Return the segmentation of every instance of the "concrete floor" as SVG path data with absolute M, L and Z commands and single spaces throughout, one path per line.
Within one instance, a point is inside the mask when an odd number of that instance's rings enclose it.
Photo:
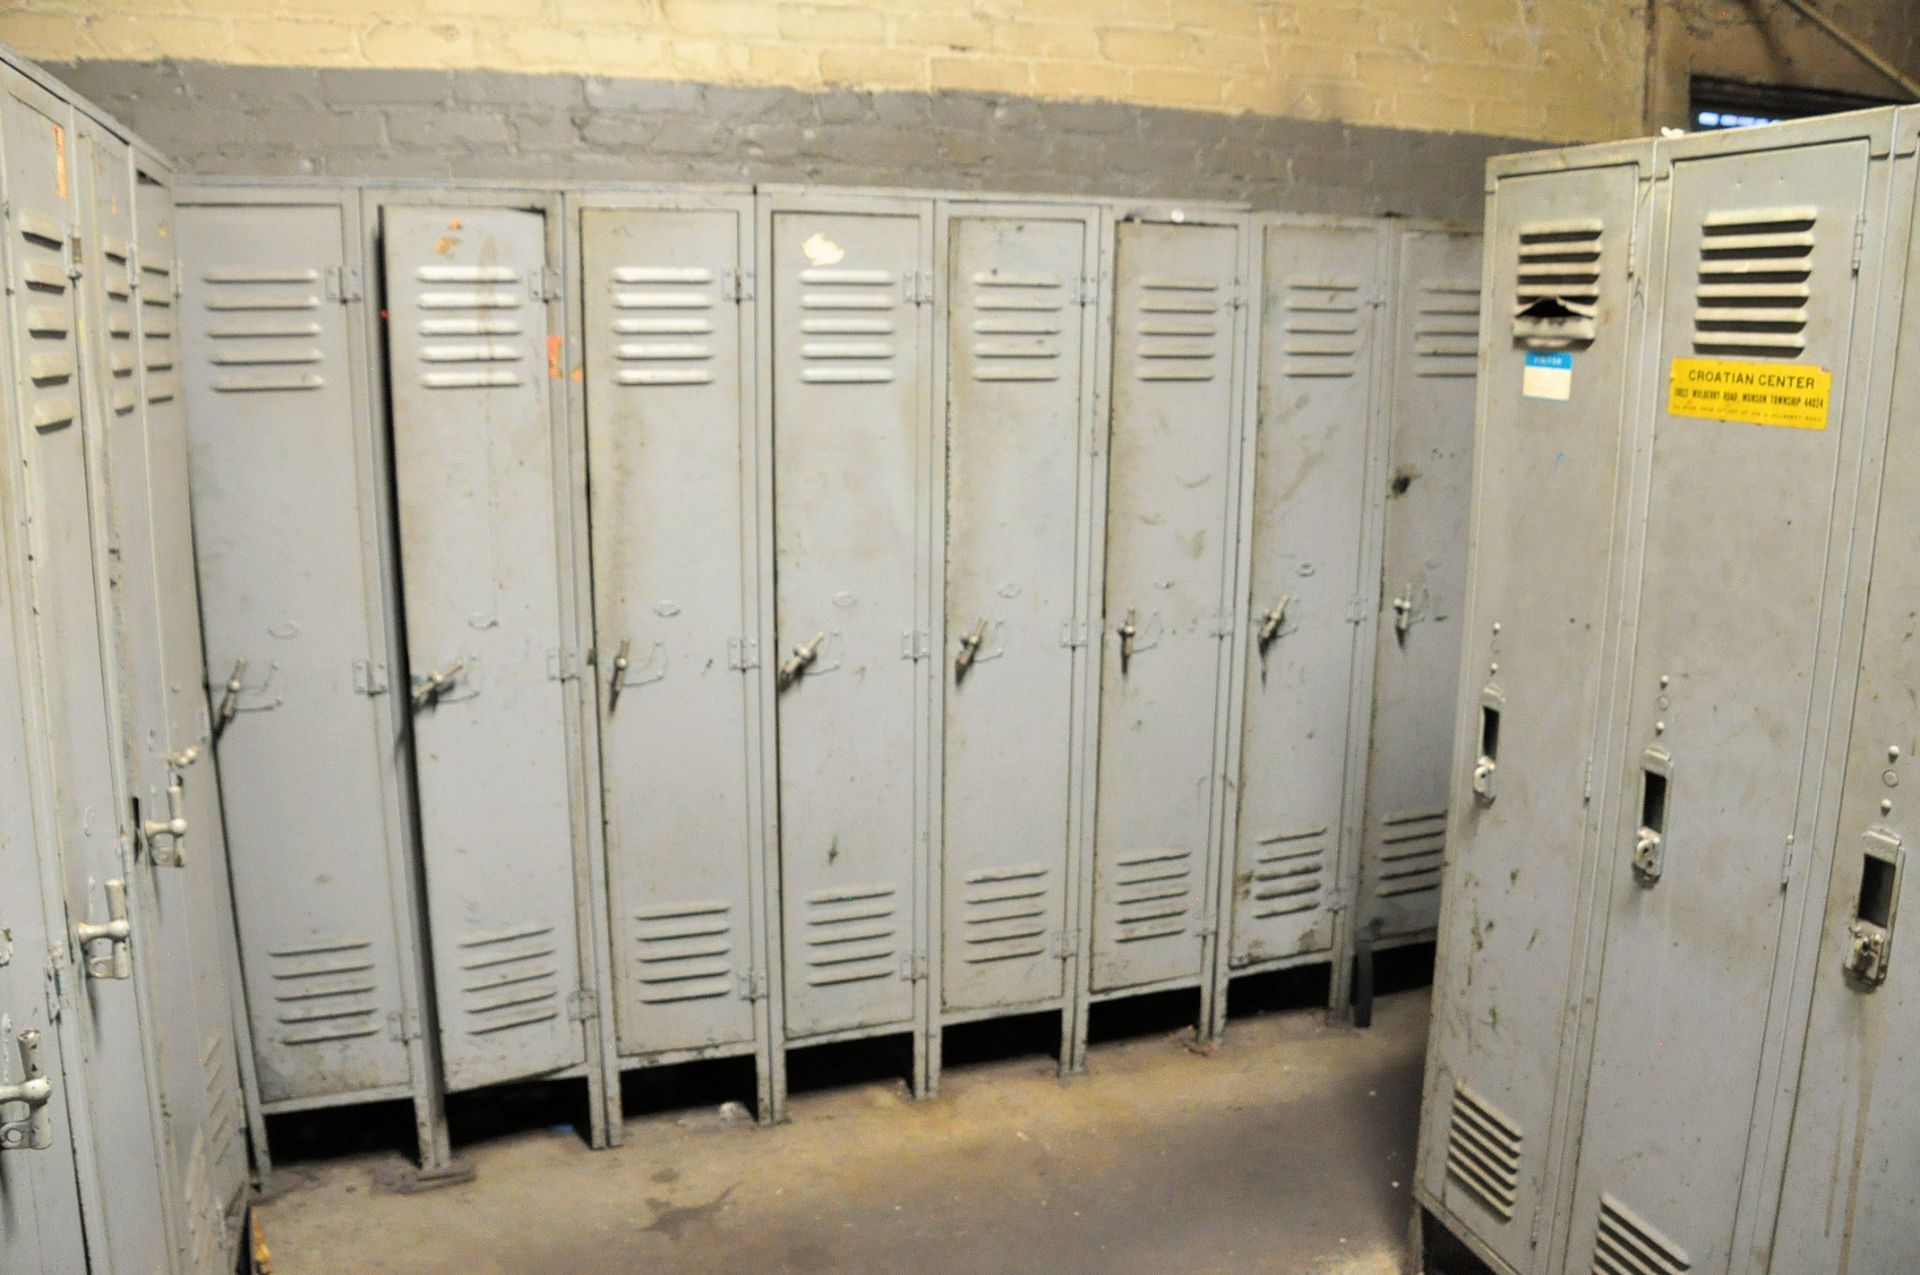
M 1403 1258 L 1428 995 L 1414 990 L 1380 998 L 1371 1031 L 1327 1027 L 1319 1011 L 1276 1012 L 1233 1022 L 1226 1045 L 1207 1055 L 1163 1034 L 1093 1048 L 1088 1074 L 1063 1084 L 1034 1057 L 949 1070 L 937 1100 L 913 1104 L 897 1084 L 868 1084 L 795 1095 L 788 1125 L 763 1129 L 713 1106 L 629 1122 L 625 1148 L 594 1154 L 569 1132 L 544 1129 L 507 1135 L 461 1149 L 478 1170 L 475 1182 L 416 1196 L 383 1193 L 375 1180 L 394 1155 L 351 1155 L 294 1168 L 295 1189 L 259 1209 L 275 1275 L 387 1272 L 415 1275 L 597 1275 L 602 1272 L 912 1272 L 916 1275 L 1271 1272 L 1287 1275 L 1398 1275 Z

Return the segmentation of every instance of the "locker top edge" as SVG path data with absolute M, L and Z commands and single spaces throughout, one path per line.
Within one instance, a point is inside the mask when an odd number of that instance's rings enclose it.
M 0 62 L 37 86 L 69 104 L 106 132 L 125 142 L 143 157 L 150 166 L 162 168 L 171 176 L 171 164 L 162 154 L 128 128 L 126 124 L 87 99 L 70 85 L 4 44 L 0 44 Z
M 1514 177 L 1633 164 L 1651 170 L 1656 142 L 1653 138 L 1632 139 L 1513 153 L 1490 158 L 1487 162 L 1486 191 L 1491 194 L 1500 180 Z

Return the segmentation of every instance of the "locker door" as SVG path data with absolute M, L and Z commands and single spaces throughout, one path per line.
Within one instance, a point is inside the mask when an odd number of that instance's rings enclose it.
M 1360 879 L 1360 933 L 1377 940 L 1431 932 L 1437 923 L 1448 804 L 1451 741 L 1459 667 L 1480 309 L 1480 236 L 1439 230 L 1408 230 L 1401 233 L 1395 284 L 1395 336 L 1389 375 L 1389 448 L 1369 773 Z
M 1361 595 L 1372 390 L 1381 234 L 1372 226 L 1269 226 L 1265 232 L 1262 342 L 1250 602 L 1237 847 L 1232 898 L 1230 962 L 1235 967 L 1324 951 L 1333 943 L 1332 893 L 1338 882 L 1348 801 L 1350 719 L 1356 655 L 1354 608 Z
M 538 211 L 462 207 L 386 209 L 384 221 L 392 416 L 407 644 L 415 700 L 414 749 L 443 1056 L 449 1088 L 455 1091 L 566 1068 L 584 1061 L 584 1037 L 575 1017 L 580 987 L 573 843 L 561 641 L 554 425 L 547 372 L 548 315 L 541 299 L 548 227 Z
M 984 1009 L 1033 1003 L 1062 995 L 1071 772 L 1074 651 L 1065 641 L 1076 616 L 1076 555 L 1082 518 L 1079 483 L 1083 412 L 1083 317 L 1078 284 L 1088 247 L 1088 225 L 1080 219 L 955 215 L 948 228 L 947 517 L 945 627 L 951 643 L 936 673 L 945 679 L 942 995 L 946 1009 Z
M 619 1039 L 622 1054 L 740 1045 L 755 1040 L 754 979 L 763 970 L 746 765 L 753 742 L 741 642 L 750 629 L 744 568 L 751 475 L 750 321 L 739 298 L 742 247 L 751 225 L 745 201 L 719 208 L 588 209 L 582 213 L 586 317 L 587 401 L 602 758 Z
M 327 288 L 345 266 L 346 227 L 338 204 L 212 205 L 182 211 L 179 229 L 187 374 L 193 519 L 212 683 L 223 689 L 218 750 L 237 919 L 263 1101 L 273 1102 L 403 1086 L 410 1080 L 407 1045 L 388 1029 L 408 1008 L 399 970 L 390 856 L 400 855 L 380 774 L 387 758 L 385 668 L 370 664 L 378 629 L 367 608 L 377 590 L 360 531 L 369 510 L 358 483 L 371 432 L 357 403 L 346 308 Z M 314 793 L 327 793 L 325 817 L 316 817 Z
M 42 791 L 52 804 L 42 836 L 60 852 L 68 926 L 149 916 L 145 870 L 120 843 L 124 804 L 114 763 L 116 725 L 107 693 L 108 644 L 89 502 L 106 494 L 90 488 L 79 365 L 78 309 L 69 272 L 69 235 L 78 228 L 71 112 L 10 72 L 0 78 L 0 162 L 4 168 L 11 327 L 16 341 L 15 428 L 22 462 L 30 595 L 39 708 L 33 731 L 45 744 Z M 88 1238 L 90 1252 L 112 1269 L 143 1270 L 172 1263 L 171 1181 L 153 1076 L 148 1069 L 150 1019 L 144 973 L 167 954 L 135 932 L 124 943 L 107 938 L 69 948 L 75 1036 L 85 1060 L 86 1106 L 91 1144 L 80 1158 L 101 1176 L 102 1188 L 93 1201 L 101 1232 Z M 98 976 L 80 972 L 97 961 Z
M 1854 234 L 1868 191 L 1869 145 L 1863 138 L 1779 152 L 1739 153 L 1673 162 L 1664 226 L 1667 320 L 1647 388 L 1655 396 L 1641 585 L 1614 816 L 1602 846 L 1611 892 L 1571 1237 L 1578 1264 L 1627 1266 L 1630 1248 L 1653 1254 L 1648 1268 L 1709 1275 L 1730 1269 L 1733 1231 L 1750 1146 L 1783 918 L 1798 914 L 1800 869 L 1786 866 L 1790 846 L 1811 846 L 1820 762 L 1808 758 L 1810 715 L 1826 716 L 1835 649 L 1860 423 L 1835 407 L 1821 428 L 1789 428 L 1668 413 L 1675 359 L 1729 360 L 1739 369 L 1830 370 L 1833 405 L 1844 404 L 1855 328 Z
M 914 767 L 920 483 L 928 424 L 925 326 L 915 302 L 928 239 L 925 213 L 780 210 L 772 214 L 769 272 L 773 295 L 776 662 L 795 671 L 777 702 L 787 1032 L 790 1037 L 911 1023 L 913 1017 L 918 883 Z
M 1207 915 L 1220 665 L 1230 563 L 1229 517 L 1237 453 L 1234 292 L 1239 251 L 1237 227 L 1129 222 L 1117 226 L 1101 714 L 1096 821 L 1092 988 L 1099 991 L 1200 976 L 1213 919 Z
M 1532 1225 L 1546 1175 L 1560 1158 L 1550 1133 L 1588 847 L 1594 818 L 1587 796 L 1587 761 L 1597 726 L 1624 457 L 1628 450 L 1626 385 L 1640 345 L 1630 321 L 1633 231 L 1642 172 L 1625 165 L 1503 178 L 1497 193 L 1488 307 L 1490 334 L 1484 419 L 1477 435 L 1467 682 L 1461 687 L 1453 757 L 1450 852 L 1441 933 L 1423 1171 L 1426 1188 L 1517 1270 L 1532 1262 Z M 1542 330 L 1526 315 L 1544 296 L 1593 312 L 1575 332 Z M 1541 352 L 1568 363 L 1571 379 L 1563 390 L 1528 371 L 1529 356 Z

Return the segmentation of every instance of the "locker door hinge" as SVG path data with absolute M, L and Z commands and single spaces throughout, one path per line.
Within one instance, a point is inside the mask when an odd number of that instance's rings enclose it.
M 915 662 L 928 658 L 930 645 L 930 635 L 926 630 L 914 630 L 902 631 L 902 659 Z
M 1070 619 L 1062 622 L 1060 633 L 1060 646 L 1071 649 L 1085 647 L 1089 639 L 1089 623 L 1083 619 Z
M 904 981 L 925 981 L 928 976 L 928 960 L 925 952 L 915 952 L 909 955 L 902 955 L 899 964 L 900 978 Z
M 344 304 L 362 300 L 361 273 L 357 267 L 344 267 L 337 266 L 325 268 L 325 285 L 327 298 Z
M 1787 888 L 1791 882 L 1795 853 L 1795 835 L 1790 833 L 1785 841 L 1781 866 L 1780 883 L 1783 890 Z
M 1583 805 L 1591 802 L 1592 792 L 1593 754 L 1589 752 L 1586 756 L 1584 767 L 1583 784 Z
M 83 255 L 83 242 L 81 233 L 77 227 L 70 227 L 63 246 L 64 268 L 68 279 L 79 279 L 82 273 Z
M 1236 278 L 1230 282 L 1228 290 L 1228 303 L 1232 309 L 1243 309 L 1246 304 L 1246 294 L 1243 280 Z
M 1861 270 L 1864 254 L 1867 224 L 1867 214 L 1863 211 L 1857 219 L 1854 232 L 1851 263 L 1851 271 L 1857 275 Z
M 1099 279 L 1097 274 L 1082 274 L 1075 277 L 1073 283 L 1073 302 L 1083 307 L 1096 304 L 1099 293 Z
M 1209 627 L 1209 634 L 1217 639 L 1228 639 L 1234 634 L 1235 627 L 1231 613 L 1225 612 L 1216 612 L 1212 618 Z
M 741 637 L 728 640 L 728 658 L 729 668 L 744 672 L 759 666 L 758 646 L 757 639 Z
M 371 697 L 385 693 L 390 689 L 386 663 L 362 659 L 352 661 L 353 685 L 356 693 Z
M 903 273 L 903 299 L 907 304 L 918 305 L 926 305 L 931 303 L 933 290 L 931 272 L 919 270 L 911 270 Z
M 572 681 L 579 677 L 579 652 L 572 648 L 550 648 L 547 652 L 547 680 L 562 682 Z
M 1358 595 L 1349 598 L 1346 614 L 1346 619 L 1348 623 L 1357 625 L 1363 623 L 1369 616 L 1371 609 L 1368 599 Z
M 582 988 L 570 994 L 567 1000 L 567 1012 L 570 1020 L 584 1023 L 598 1018 L 597 997 L 593 990 Z
M 765 1000 L 768 994 L 766 975 L 761 970 L 748 973 L 742 973 L 738 977 L 739 998 L 751 1001 Z
M 1202 922 L 1195 930 L 1196 936 L 1204 940 L 1211 938 L 1218 932 L 1218 926 L 1216 922 L 1209 920 Z
M 1067 929 L 1060 932 L 1057 938 L 1055 948 L 1055 955 L 1058 959 L 1065 960 L 1073 959 L 1078 954 L 1079 936 L 1077 930 Z
M 388 1014 L 390 1038 L 396 1041 L 408 1042 L 422 1038 L 422 1030 L 420 1014 L 417 1010 L 408 1009 Z
M 543 265 L 530 272 L 529 283 L 529 292 L 533 299 L 542 302 L 553 302 L 561 299 L 562 291 L 560 283 L 561 272 L 550 265 Z
M 735 303 L 754 299 L 754 276 L 752 271 L 744 270 L 730 271 L 730 297 Z
M 62 1015 L 72 1005 L 65 973 L 67 969 L 67 956 L 64 947 L 54 944 L 48 946 L 44 990 L 47 1009 L 50 1021 L 59 1021 Z

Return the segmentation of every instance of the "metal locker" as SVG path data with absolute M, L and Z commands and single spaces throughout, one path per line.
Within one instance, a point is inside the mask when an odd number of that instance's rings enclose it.
M 785 1034 L 790 1042 L 915 1028 L 922 1020 L 926 936 L 921 917 L 924 865 L 922 802 L 928 629 L 926 572 L 928 504 L 931 209 L 924 200 L 877 198 L 820 199 L 774 197 L 762 202 L 762 263 L 771 297 L 768 402 L 771 423 L 774 636 L 767 659 L 776 681 Z M 924 1039 L 916 1033 L 916 1089 Z
M 756 577 L 751 571 L 755 479 L 750 197 L 715 195 L 582 208 L 580 215 L 585 308 L 585 376 L 601 751 L 618 1051 L 624 1061 L 662 1061 L 761 1052 L 766 1039 L 765 852 L 755 783 L 749 778 L 759 732 Z
M 1588 763 L 1606 700 L 1610 600 L 1615 602 L 1631 437 L 1626 419 L 1639 349 L 1643 232 L 1636 224 L 1652 172 L 1652 145 L 1631 143 L 1558 154 L 1548 163 L 1527 155 L 1499 161 L 1493 170 L 1486 258 L 1486 319 L 1464 623 L 1466 655 L 1458 699 L 1419 1178 L 1422 1202 L 1447 1215 L 1516 1271 L 1535 1269 L 1535 1219 L 1551 1206 L 1564 1141 L 1556 1136 L 1573 1022 L 1567 1009 L 1581 953 L 1598 809 L 1591 797 Z
M 1461 645 L 1476 364 L 1479 350 L 1481 244 L 1478 232 L 1411 225 L 1397 232 L 1393 292 L 1393 340 L 1387 368 L 1388 464 L 1375 500 L 1384 500 L 1373 697 L 1355 940 L 1375 945 L 1430 936 L 1437 922 L 1450 784 L 1449 755 Z
M 173 1268 L 181 1241 L 154 1046 L 159 1034 L 149 974 L 163 956 L 133 924 L 151 919 L 150 878 L 121 841 L 121 821 L 99 815 L 125 808 L 116 759 L 117 716 L 110 696 L 104 545 L 96 543 L 90 505 L 106 496 L 93 478 L 80 373 L 79 307 L 76 302 L 78 208 L 71 108 L 9 68 L 0 71 L 0 176 L 4 189 L 10 329 L 15 342 L 14 431 L 19 443 L 19 507 L 25 512 L 23 612 L 31 614 L 28 735 L 44 742 L 35 752 L 34 800 L 42 843 L 57 848 L 69 942 L 56 949 L 68 963 L 73 1012 L 61 1014 L 61 1051 L 70 1064 L 84 1057 L 84 1091 L 68 1093 L 69 1110 L 86 1112 L 78 1152 L 90 1258 L 106 1269 Z
M 556 407 L 564 385 L 546 211 L 463 202 L 431 206 L 385 206 L 382 214 L 393 446 L 415 767 L 442 1056 L 450 1090 L 566 1071 L 587 1062 L 591 957 L 581 949 L 584 854 L 577 840 L 580 778 L 567 698 L 581 668 L 562 609 L 571 566 L 561 470 L 565 449 Z
M 943 220 L 946 321 L 944 655 L 934 672 L 943 679 L 940 1005 L 946 1020 L 1066 1007 L 1077 944 L 1073 929 L 1085 736 L 1079 722 L 1092 687 L 1083 635 L 1088 624 L 1094 325 L 1088 321 L 1097 292 L 1098 216 L 1084 207 L 947 204 Z
M 1213 883 L 1223 800 L 1221 789 L 1234 602 L 1231 598 L 1242 415 L 1239 347 L 1242 219 L 1184 210 L 1181 216 L 1123 217 L 1114 224 L 1113 342 L 1108 453 L 1098 784 L 1093 871 L 1091 993 L 1199 986 L 1209 992 L 1217 903 Z
M 410 1097 L 415 1102 L 423 1166 L 437 1168 L 448 1159 L 447 1137 L 423 1023 L 428 1010 L 413 863 L 395 750 L 401 700 L 393 693 L 377 472 L 381 453 L 368 411 L 357 206 L 341 191 L 207 190 L 190 196 L 177 218 L 183 289 L 184 399 L 190 424 L 192 511 L 207 659 L 218 697 L 214 720 L 244 977 L 263 1107 L 270 1113 L 349 1101 Z M 325 818 L 314 817 L 315 792 L 328 794 Z
M 1248 630 L 1240 637 L 1244 699 L 1237 813 L 1225 977 L 1336 954 L 1345 871 L 1357 839 L 1365 755 L 1368 667 L 1372 581 L 1367 577 L 1369 467 L 1378 463 L 1375 381 L 1387 236 L 1378 222 L 1282 220 L 1262 223 L 1263 259 Z M 1335 1000 L 1344 1001 L 1344 960 L 1336 973 Z M 1224 1012 L 1224 985 L 1215 1002 L 1216 1018 Z
M 1648 471 L 1627 604 L 1633 627 L 1617 710 L 1622 718 L 1613 791 L 1603 833 L 1605 954 L 1598 989 L 1568 1253 L 1581 1269 L 1638 1260 L 1649 1269 L 1709 1275 L 1745 1265 L 1761 1174 L 1748 1169 L 1768 1153 L 1784 1040 L 1783 992 L 1794 981 L 1782 927 L 1797 922 L 1830 819 L 1824 722 L 1830 697 L 1851 693 L 1838 659 L 1858 638 L 1847 581 L 1865 425 L 1858 407 L 1873 324 L 1873 289 L 1858 286 L 1880 274 L 1886 188 L 1890 114 L 1829 120 L 1772 144 L 1770 136 L 1664 140 L 1657 151 L 1651 291 L 1665 318 L 1648 343 L 1642 410 L 1650 419 Z M 1775 391 L 1815 386 L 1830 375 L 1830 393 L 1801 400 L 1802 411 L 1776 414 Z M 1700 386 L 1737 386 L 1725 400 L 1702 402 Z

